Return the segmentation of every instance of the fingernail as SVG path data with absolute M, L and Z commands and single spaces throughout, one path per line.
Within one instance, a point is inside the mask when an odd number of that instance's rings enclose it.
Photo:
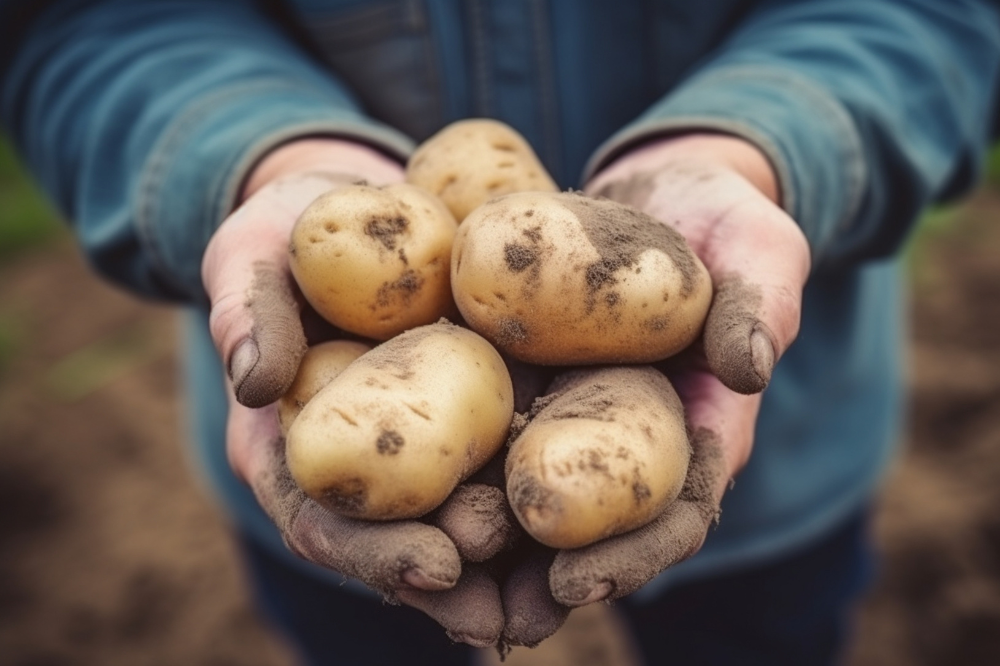
M 775 360 L 775 352 L 772 344 L 768 336 L 762 331 L 755 328 L 750 337 L 750 345 L 752 361 L 755 371 L 765 385 L 770 381 Z
M 229 365 L 229 371 L 230 377 L 233 382 L 236 393 L 240 394 L 243 383 L 256 365 L 260 356 L 256 343 L 250 338 L 241 343 L 232 354 Z
M 428 576 L 424 571 L 418 568 L 410 568 L 403 572 L 402 577 L 403 582 L 417 589 L 431 591 L 445 590 L 454 587 L 456 581 L 445 581 Z

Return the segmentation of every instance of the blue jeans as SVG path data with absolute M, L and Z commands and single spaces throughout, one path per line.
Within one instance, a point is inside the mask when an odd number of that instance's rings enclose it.
M 873 577 L 874 559 L 869 543 L 867 513 L 862 511 L 825 538 L 766 565 L 672 587 L 657 600 L 641 604 L 622 601 L 616 604 L 631 626 L 636 642 L 649 666 L 680 664 L 687 666 L 816 666 L 836 663 L 845 642 L 849 616 Z M 421 664 L 467 666 L 472 663 L 472 648 L 451 643 L 437 624 L 413 608 L 389 606 L 335 587 L 296 570 L 248 537 L 241 539 L 259 602 L 270 619 L 292 640 L 311 666 Z

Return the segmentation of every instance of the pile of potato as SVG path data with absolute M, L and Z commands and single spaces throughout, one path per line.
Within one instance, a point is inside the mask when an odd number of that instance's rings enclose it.
M 480 468 L 511 440 L 506 462 L 507 496 L 519 521 L 536 540 L 556 548 L 578 547 L 644 525 L 679 495 L 690 454 L 681 403 L 664 375 L 646 366 L 628 365 L 657 361 L 680 351 L 699 336 L 713 292 L 707 271 L 677 232 L 635 210 L 607 200 L 560 192 L 524 139 L 495 121 L 475 120 L 453 124 L 425 143 L 409 161 L 406 184 L 378 188 L 359 184 L 321 196 L 297 221 L 290 245 L 291 270 L 308 303 L 338 328 L 382 344 L 336 341 L 309 349 L 296 381 L 279 405 L 289 470 L 304 492 L 333 511 L 356 518 L 386 520 L 419 517 L 438 507 L 457 485 Z M 574 367 L 558 378 L 530 412 L 514 420 L 513 386 L 500 352 L 532 364 Z M 462 318 L 469 328 L 439 320 Z

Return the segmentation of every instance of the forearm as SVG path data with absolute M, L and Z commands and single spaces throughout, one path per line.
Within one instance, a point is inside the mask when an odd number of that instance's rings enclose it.
M 264 156 L 291 139 L 311 135 L 338 136 L 374 146 L 402 158 L 411 148 L 409 139 L 363 116 L 349 92 L 330 74 L 319 67 L 251 2 L 134 3 L 108 1 L 71 9 L 69 2 L 56 3 L 31 23 L 3 74 L 3 120 L 28 164 L 73 225 L 97 270 L 140 293 L 163 298 L 198 300 L 204 298 L 198 268 L 209 237 L 235 203 L 248 172 Z
M 644 116 L 609 141 L 592 159 L 591 172 L 658 136 L 709 131 L 735 135 L 757 146 L 775 170 L 784 207 L 806 232 L 816 264 L 839 264 L 893 252 L 924 205 L 956 194 L 971 186 L 987 143 L 1000 63 L 1000 19 L 986 3 L 961 2 L 943 9 L 939 3 L 893 1 L 880 3 L 815 0 L 804 2 L 774 2 L 755 14 L 679 88 L 655 104 Z

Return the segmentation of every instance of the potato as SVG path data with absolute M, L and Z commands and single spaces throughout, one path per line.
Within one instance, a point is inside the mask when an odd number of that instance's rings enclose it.
M 413 329 L 381 345 L 356 360 L 306 404 L 287 434 L 286 459 L 292 476 L 305 493 L 331 510 L 350 517 L 377 520 L 412 518 L 423 515 L 440 505 L 458 484 L 486 463 L 504 443 L 513 414 L 513 387 L 501 357 L 488 342 L 473 332 L 445 322 Z
M 307 403 L 324 387 L 345 369 L 349 364 L 372 348 L 371 346 L 360 342 L 344 340 L 335 340 L 321 343 L 308 348 L 300 363 L 295 379 L 287 391 L 278 401 L 278 416 L 282 434 L 286 435 L 292 423 Z
M 470 326 L 513 357 L 535 364 L 556 365 L 654 362 L 681 351 L 699 336 L 713 295 L 708 271 L 678 232 L 639 211 L 606 199 L 593 199 L 578 193 L 518 193 L 492 200 L 472 213 L 459 228 L 452 254 L 452 286 L 457 306 Z
M 515 130 L 500 122 L 487 119 L 470 119 L 451 124 L 424 142 L 412 156 L 407 166 L 406 177 L 407 181 L 437 195 L 448 207 L 459 223 L 473 210 L 488 200 L 500 195 L 522 191 L 558 191 L 558 187 L 547 173 L 530 146 Z
M 550 396 L 535 403 L 540 408 L 511 446 L 506 463 L 507 491 L 514 512 L 525 530 L 541 543 L 556 548 L 575 548 L 643 526 L 657 516 L 680 492 L 686 477 L 690 454 L 682 404 L 664 375 L 649 366 L 629 366 L 577 371 L 558 377 Z
M 412 327 L 431 323 L 454 312 L 449 283 L 449 258 L 457 223 L 439 200 L 419 188 L 403 183 L 379 188 L 356 184 L 319 197 L 301 216 L 293 229 L 290 247 L 291 270 L 306 299 L 321 316 L 342 329 L 370 338 L 385 340 Z

